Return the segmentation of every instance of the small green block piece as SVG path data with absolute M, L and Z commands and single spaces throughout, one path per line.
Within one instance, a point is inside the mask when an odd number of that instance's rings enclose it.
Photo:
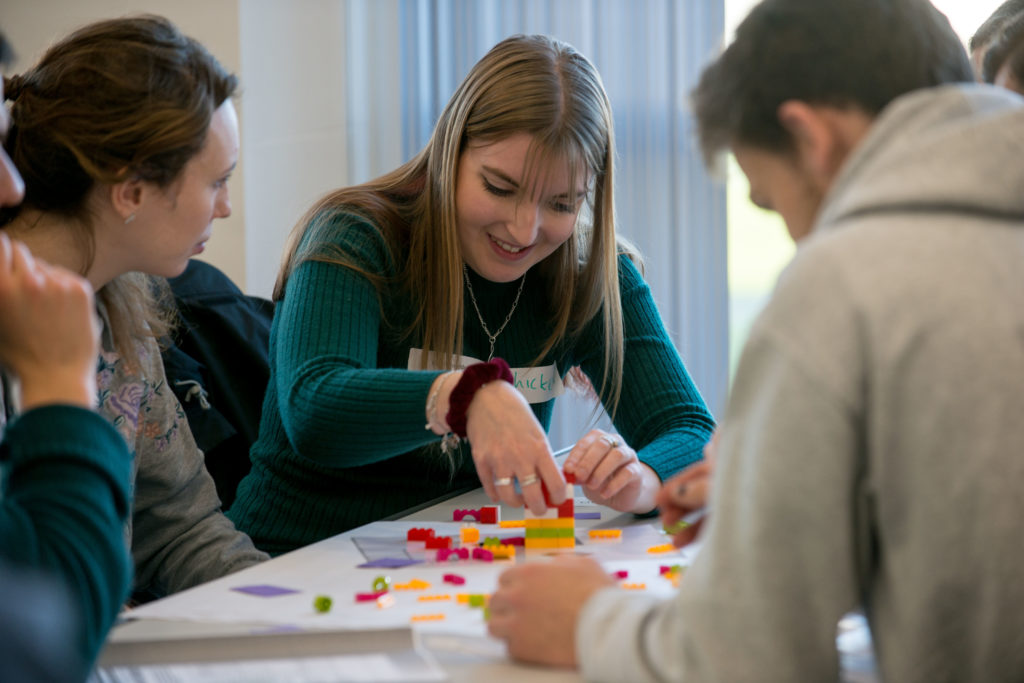
M 483 607 L 485 603 L 485 596 L 482 594 L 471 594 L 469 597 L 469 607 L 474 608 Z
M 372 585 L 373 592 L 389 591 L 392 583 L 390 577 L 381 575 L 375 578 Z
M 664 531 L 669 534 L 674 535 L 679 533 L 683 530 L 690 526 L 690 524 L 683 520 L 678 520 L 677 522 L 671 525 L 663 527 Z
M 332 600 L 330 597 L 323 595 L 315 597 L 313 605 L 315 610 L 319 613 L 325 613 L 330 611 L 332 604 Z

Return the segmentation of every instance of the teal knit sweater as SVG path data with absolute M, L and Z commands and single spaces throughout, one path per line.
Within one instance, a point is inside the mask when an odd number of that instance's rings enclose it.
M 293 270 L 272 325 L 270 348 L 271 371 L 258 440 L 251 450 L 252 470 L 240 485 L 229 517 L 263 549 L 275 555 L 387 516 L 479 481 L 465 444 L 452 469 L 436 447 L 440 438 L 424 428 L 427 393 L 438 371 L 408 370 L 410 349 L 417 345 L 394 334 L 409 321 L 410 302 L 397 288 L 380 292 L 354 269 L 308 260 Z M 663 327 L 648 286 L 625 255 L 618 260 L 625 336 L 624 380 L 614 425 L 643 461 L 664 478 L 700 458 L 714 422 Z M 545 304 L 554 294 L 533 270 L 528 276 L 518 305 L 494 350 L 513 367 L 526 367 L 537 356 L 550 329 Z M 342 220 L 336 235 L 336 246 L 369 271 L 393 276 L 394 265 L 375 230 L 357 221 Z M 603 327 L 596 319 L 574 343 L 557 346 L 540 365 L 556 363 L 560 374 L 579 364 L 597 388 L 602 385 Z M 519 283 L 491 283 L 469 272 L 482 317 L 495 330 L 511 309 Z M 465 292 L 463 355 L 486 359 L 490 345 Z M 549 429 L 554 400 L 531 405 L 541 425 Z
M 21 567 L 64 582 L 75 602 L 70 608 L 78 640 L 73 643 L 40 643 L 40 648 L 49 648 L 49 656 L 59 658 L 71 647 L 84 665 L 93 662 L 130 588 L 131 564 L 123 529 L 129 510 L 131 458 L 122 439 L 107 421 L 92 411 L 70 406 L 48 406 L 31 410 L 13 420 L 6 428 L 0 458 L 3 464 L 3 484 L 0 496 L 0 558 L 12 567 Z M 29 658 L 40 653 L 14 653 L 9 656 Z M 4 593 L 7 600 L 20 598 Z

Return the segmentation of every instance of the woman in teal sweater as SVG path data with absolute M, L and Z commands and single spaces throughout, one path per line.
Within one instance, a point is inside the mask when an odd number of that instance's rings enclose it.
M 565 484 L 544 434 L 568 370 L 578 366 L 596 388 L 621 437 L 593 429 L 576 444 L 565 465 L 590 498 L 623 511 L 650 512 L 661 480 L 700 458 L 714 423 L 663 327 L 652 298 L 625 244 L 616 238 L 612 186 L 614 149 L 610 106 L 595 68 L 570 46 L 542 36 L 515 36 L 496 45 L 471 71 L 445 109 L 425 150 L 394 172 L 361 186 L 338 190 L 320 201 L 297 226 L 275 293 L 278 305 L 271 335 L 271 375 L 250 475 L 242 482 L 229 516 L 267 552 L 284 552 L 478 482 L 493 500 L 544 512 L 543 482 L 556 505 L 564 499 Z

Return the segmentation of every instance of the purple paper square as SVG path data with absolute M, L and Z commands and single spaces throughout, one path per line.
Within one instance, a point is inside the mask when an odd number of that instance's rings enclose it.
M 598 520 L 602 517 L 600 512 L 577 512 L 574 516 L 575 519 L 582 520 L 589 520 L 591 519 Z
M 261 597 L 272 597 L 289 594 L 298 593 L 298 590 L 264 584 L 262 585 L 255 585 L 236 587 L 230 589 L 238 592 Z
M 376 568 L 380 567 L 387 568 L 398 568 L 420 563 L 423 561 L 409 558 L 379 558 L 372 561 L 358 565 L 357 568 Z

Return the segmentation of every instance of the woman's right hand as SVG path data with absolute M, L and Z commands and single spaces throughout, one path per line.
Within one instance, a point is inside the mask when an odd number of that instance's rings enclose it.
M 566 484 L 552 454 L 545 432 L 522 394 L 507 382 L 498 380 L 487 383 L 478 389 L 467 408 L 467 434 L 476 468 L 483 487 L 490 499 L 515 507 L 521 507 L 525 503 L 533 514 L 543 514 L 547 508 L 540 482 L 546 485 L 552 505 L 562 504 L 566 497 Z M 523 495 L 516 492 L 514 483 L 518 479 Z M 443 404 L 447 405 L 447 395 Z
M 100 327 L 95 311 L 93 292 L 89 283 L 78 275 L 35 259 L 24 245 L 0 232 L 0 361 L 20 379 L 22 410 L 49 404 L 68 404 L 92 407 L 96 400 L 96 368 Z

